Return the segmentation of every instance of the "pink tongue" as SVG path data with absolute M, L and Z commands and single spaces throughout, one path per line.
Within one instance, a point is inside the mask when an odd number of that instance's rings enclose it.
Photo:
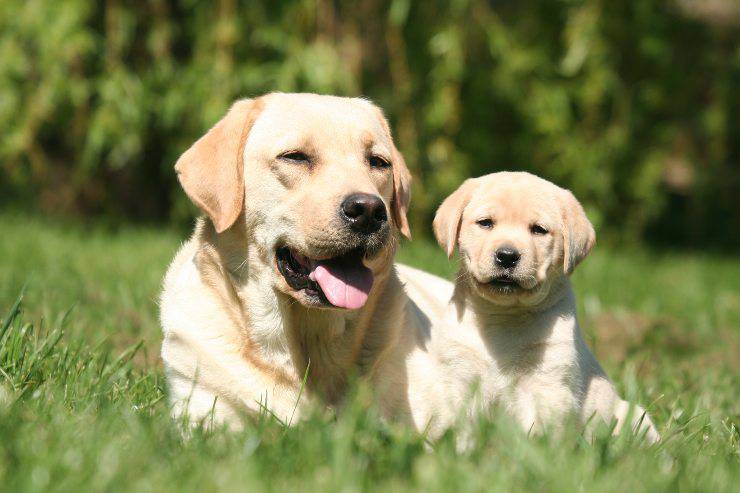
M 351 309 L 360 309 L 366 302 L 373 283 L 373 274 L 359 259 L 352 263 L 336 261 L 322 261 L 317 264 L 311 277 L 316 279 L 327 299 L 336 307 Z

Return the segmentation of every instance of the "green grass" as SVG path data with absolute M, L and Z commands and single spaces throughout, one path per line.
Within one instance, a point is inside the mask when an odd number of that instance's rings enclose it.
M 4 213 L 0 215 L 0 470 L 0 489 L 5 491 L 174 490 L 375 490 L 470 491 L 474 490 L 611 491 L 678 490 L 733 491 L 740 482 L 738 415 L 740 338 L 740 258 L 611 250 L 599 246 L 574 274 L 582 321 L 592 346 L 624 396 L 648 405 L 665 440 L 650 449 L 626 437 L 600 436 L 588 443 L 574 431 L 559 437 L 527 438 L 501 416 L 479 422 L 475 449 L 457 454 L 451 432 L 429 451 L 420 438 L 401 427 L 381 424 L 368 410 L 367 396 L 361 387 L 346 409 L 334 419 L 315 416 L 289 430 L 263 416 L 242 432 L 196 430 L 184 439 L 181 424 L 170 420 L 158 352 L 160 340 L 156 304 L 161 276 L 184 236 L 169 230 L 127 228 L 115 231 Z M 399 254 L 403 261 L 449 277 L 456 269 L 435 245 L 417 241 Z M 22 306 L 13 308 L 25 285 Z

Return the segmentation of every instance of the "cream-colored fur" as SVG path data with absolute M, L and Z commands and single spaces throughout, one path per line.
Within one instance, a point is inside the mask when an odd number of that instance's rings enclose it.
M 527 357 L 533 369 L 572 369 L 558 358 L 576 353 L 585 375 L 594 375 L 583 394 L 582 415 L 625 416 L 627 409 L 582 343 L 565 277 L 554 283 L 550 293 L 565 293 L 550 305 L 549 315 L 562 315 L 554 325 L 530 323 L 518 336 L 504 337 L 512 346 L 481 335 L 480 326 L 514 327 L 513 320 L 496 318 L 464 291 L 473 284 L 453 283 L 415 269 L 393 263 L 397 234 L 410 235 L 406 216 L 409 200 L 409 175 L 380 110 L 365 100 L 303 94 L 274 94 L 239 102 L 179 159 L 175 170 L 186 193 L 207 216 L 200 219 L 190 240 L 179 251 L 166 274 L 161 299 L 161 321 L 165 335 L 162 350 L 173 413 L 197 422 L 204 419 L 239 426 L 246 412 L 268 412 L 289 423 L 300 419 L 311 406 L 334 408 L 342 404 L 349 379 L 360 376 L 370 382 L 383 416 L 405 422 L 434 438 L 461 417 L 474 416 L 493 402 L 504 403 L 527 425 L 572 408 L 574 392 L 538 377 L 538 372 L 519 371 Z M 321 305 L 304 291 L 291 288 L 276 265 L 276 249 L 283 244 L 312 259 L 330 258 L 360 243 L 336 217 L 341 199 L 357 191 L 379 196 L 388 212 L 389 232 L 374 239 L 362 261 L 374 274 L 374 282 L 365 306 L 354 311 Z M 563 216 L 570 244 L 555 237 L 551 255 L 565 251 L 569 270 L 591 248 L 574 233 L 584 230 L 576 215 Z M 547 349 L 538 365 L 527 345 L 528 340 Z M 302 151 L 309 159 L 303 162 L 283 158 L 286 152 Z M 370 156 L 380 156 L 389 167 L 370 166 Z M 476 242 L 471 240 L 463 249 L 472 252 Z M 457 222 L 450 230 L 457 243 Z M 561 261 L 553 257 L 540 265 Z M 476 384 L 481 392 L 470 394 Z
M 161 300 L 161 321 L 164 332 L 162 352 L 174 415 L 186 414 L 194 422 L 205 419 L 239 426 L 243 413 L 268 411 L 287 423 L 299 419 L 311 405 L 334 408 L 342 403 L 349 378 L 356 376 L 368 379 L 377 393 L 379 409 L 385 416 L 409 422 L 422 431 L 436 414 L 425 395 L 444 395 L 441 388 L 433 389 L 437 363 L 424 346 L 441 327 L 439 320 L 453 291 L 450 282 L 393 263 L 397 232 L 409 236 L 406 214 L 409 198 L 409 174 L 393 142 L 387 124 L 379 109 L 365 100 L 303 94 L 274 94 L 237 102 L 226 116 L 181 157 L 176 166 L 183 189 L 207 216 L 199 220 L 192 238 L 179 250 L 166 275 Z M 336 218 L 341 199 L 357 191 L 379 196 L 388 210 L 390 234 L 377 240 L 362 262 L 374 273 L 374 282 L 365 306 L 355 311 L 321 306 L 303 290 L 293 290 L 276 266 L 276 249 L 284 244 L 308 257 L 320 259 L 338 254 L 360 241 Z M 372 155 L 381 156 L 391 167 L 372 167 L 368 161 Z M 286 152 L 304 152 L 307 161 L 286 159 Z M 408 297 L 402 283 L 411 286 Z
M 629 404 L 618 396 L 613 385 L 586 345 L 577 321 L 575 300 L 568 275 L 592 248 L 595 238 L 594 231 L 579 203 L 570 192 L 528 173 L 500 172 L 468 180 L 441 205 L 435 218 L 434 229 L 439 242 L 451 257 L 456 246 L 460 251 L 461 269 L 451 299 L 448 324 L 458 323 L 458 331 L 450 330 L 444 334 L 455 341 L 447 345 L 461 347 L 467 361 L 476 361 L 480 367 L 479 395 L 483 406 L 497 404 L 513 416 L 526 431 L 560 426 L 568 415 L 574 415 L 590 428 L 600 420 L 608 422 L 615 419 L 617 433 L 629 417 L 632 429 L 644 434 L 650 442 L 658 441 L 659 435 L 643 408 Z M 518 251 L 521 257 L 513 268 L 494 261 L 501 248 Z M 467 369 L 459 380 L 471 379 L 471 370 Z

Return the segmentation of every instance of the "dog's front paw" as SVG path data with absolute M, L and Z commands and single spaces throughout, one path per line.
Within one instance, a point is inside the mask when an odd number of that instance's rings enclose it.
M 646 410 L 640 406 L 632 404 L 623 400 L 617 405 L 615 412 L 615 416 L 617 420 L 617 425 L 614 430 L 615 435 L 620 433 L 623 426 L 629 420 L 631 427 L 631 431 L 636 435 L 644 438 L 650 445 L 660 441 L 660 435 L 648 414 Z

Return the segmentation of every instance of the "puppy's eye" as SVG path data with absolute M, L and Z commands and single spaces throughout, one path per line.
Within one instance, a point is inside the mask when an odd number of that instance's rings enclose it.
M 477 225 L 484 229 L 489 229 L 493 228 L 494 224 L 493 220 L 489 218 L 483 218 L 476 221 Z
M 298 151 L 289 151 L 278 156 L 279 158 L 290 161 L 293 161 L 297 163 L 304 163 L 309 162 L 309 158 L 305 153 Z
M 545 235 L 549 232 L 546 228 L 541 225 L 537 224 L 533 224 L 530 228 L 531 233 L 537 235 Z
M 383 158 L 379 156 L 375 155 L 368 156 L 368 161 L 371 167 L 380 168 L 387 168 L 391 166 L 389 162 Z

